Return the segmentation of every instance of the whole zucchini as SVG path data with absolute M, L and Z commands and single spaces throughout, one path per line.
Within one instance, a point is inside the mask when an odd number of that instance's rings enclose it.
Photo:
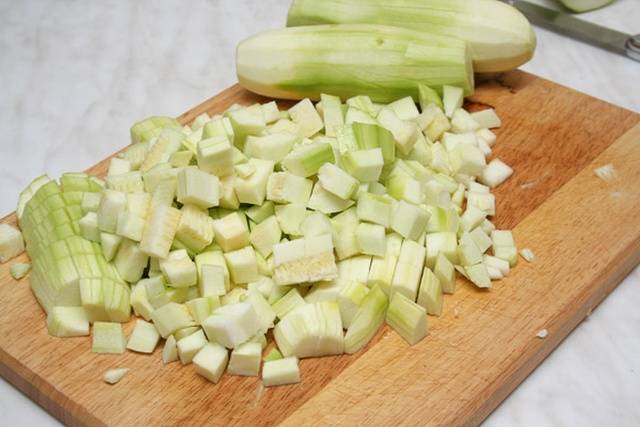
M 466 95 L 473 93 L 474 84 L 471 58 L 464 42 L 454 38 L 432 35 L 407 29 L 375 25 L 354 24 L 350 25 L 329 25 L 289 28 L 261 33 L 243 41 L 238 46 L 236 59 L 239 82 L 247 89 L 265 96 L 289 99 L 309 98 L 317 100 L 323 92 L 346 98 L 361 94 L 369 95 L 376 102 L 388 102 L 407 96 L 418 99 L 418 84 L 422 83 L 440 90 L 443 85 L 451 85 L 463 88 Z
M 468 42 L 472 53 L 475 72 L 501 72 L 515 68 L 529 60 L 533 55 L 536 45 L 535 35 L 527 19 L 515 8 L 497 0 L 293 0 L 288 16 L 287 25 L 291 27 L 304 25 L 364 23 L 396 26 L 421 31 L 425 33 L 455 37 Z

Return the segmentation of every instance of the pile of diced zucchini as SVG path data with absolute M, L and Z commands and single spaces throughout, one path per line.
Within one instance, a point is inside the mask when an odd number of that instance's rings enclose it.
M 455 292 L 457 271 L 481 289 L 508 274 L 518 255 L 511 232 L 496 229 L 489 220 L 495 213 L 495 199 L 490 190 L 508 178 L 513 171 L 496 157 L 487 163 L 497 136 L 488 129 L 501 126 L 493 109 L 468 114 L 462 107 L 464 90 L 445 85 L 440 92 L 421 85 L 419 108 L 409 96 L 386 105 L 372 102 L 367 96 L 356 96 L 343 103 L 339 97 L 324 94 L 315 106 L 308 98 L 281 112 L 275 102 L 244 107 L 236 104 L 220 115 L 202 114 L 184 128 L 171 118 L 153 117 L 135 124 L 131 130 L 132 144 L 112 160 L 105 180 L 77 173 L 63 175 L 58 183 L 41 176 L 22 193 L 17 213 L 33 266 L 30 286 L 45 311 L 50 334 L 57 336 L 89 335 L 92 324 L 94 353 L 153 352 L 164 339 L 163 361 L 194 365 L 197 373 L 216 383 L 225 370 L 232 375 L 259 376 L 265 347 L 270 347 L 261 370 L 265 386 L 299 382 L 298 358 L 354 353 L 366 346 L 385 321 L 411 345 L 427 335 L 427 315 L 441 315 L 444 295 Z M 120 323 L 129 321 L 132 308 L 137 318 L 131 337 L 126 338 Z M 274 346 L 265 336 L 273 328 Z

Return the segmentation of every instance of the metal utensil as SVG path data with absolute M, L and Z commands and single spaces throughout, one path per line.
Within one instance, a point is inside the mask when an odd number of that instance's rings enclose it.
M 628 57 L 640 62 L 640 34 L 634 36 L 576 18 L 568 14 L 522 0 L 502 0 L 513 6 L 525 15 L 531 23 L 558 33 Z

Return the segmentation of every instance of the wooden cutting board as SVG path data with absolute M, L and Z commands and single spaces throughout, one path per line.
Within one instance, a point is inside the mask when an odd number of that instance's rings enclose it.
M 480 423 L 640 261 L 640 115 L 517 70 L 481 84 L 467 106 L 473 110 L 492 105 L 503 120 L 494 153 L 515 168 L 515 174 L 497 190 L 497 226 L 513 229 L 518 247 L 530 247 L 538 258 L 531 265 L 522 260 L 509 277 L 495 284 L 491 291 L 481 291 L 461 280 L 455 295 L 446 297 L 443 316 L 430 318 L 430 336 L 411 348 L 386 326 L 359 354 L 300 361 L 302 382 L 297 385 L 263 389 L 258 378 L 224 376 L 217 386 L 196 375 L 192 366 L 162 365 L 159 352 L 148 356 L 131 353 L 115 356 L 91 354 L 89 337 L 58 339 L 47 336 L 43 313 L 29 290 L 28 278 L 16 283 L 9 275 L 10 262 L 0 267 L 0 374 L 59 419 L 68 425 L 271 425 L 277 423 L 294 426 L 338 424 L 394 425 L 398 424 L 471 425 Z M 249 104 L 264 100 L 234 86 L 179 117 L 184 124 L 203 112 L 218 113 L 233 103 Z M 103 372 L 116 366 L 132 369 L 115 387 L 102 383 Z M 616 176 L 610 183 L 594 176 L 594 168 L 607 164 L 615 166 Z M 103 175 L 108 165 L 106 160 L 89 170 Z M 538 331 L 544 328 L 550 332 L 546 339 L 535 338 Z M 14 214 L 2 221 L 15 224 Z M 27 260 L 24 255 L 13 262 Z

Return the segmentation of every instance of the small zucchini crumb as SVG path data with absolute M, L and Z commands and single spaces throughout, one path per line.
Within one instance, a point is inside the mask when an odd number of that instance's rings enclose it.
M 12 276 L 15 280 L 19 280 L 26 276 L 28 272 L 29 272 L 31 268 L 31 264 L 27 263 L 14 263 L 10 268 L 10 272 Z
M 115 369 L 112 369 L 105 372 L 103 376 L 103 380 L 107 383 L 112 385 L 118 383 L 129 370 L 128 368 L 119 368 Z
M 599 177 L 601 179 L 607 182 L 611 182 L 616 176 L 616 172 L 614 166 L 611 164 L 607 164 L 605 165 L 595 169 L 594 171 L 595 175 Z
M 541 329 L 536 335 L 537 338 L 543 339 L 547 337 L 548 335 L 548 330 L 546 329 Z
M 535 261 L 536 257 L 532 250 L 528 248 L 523 248 L 520 252 L 521 257 L 530 263 Z

